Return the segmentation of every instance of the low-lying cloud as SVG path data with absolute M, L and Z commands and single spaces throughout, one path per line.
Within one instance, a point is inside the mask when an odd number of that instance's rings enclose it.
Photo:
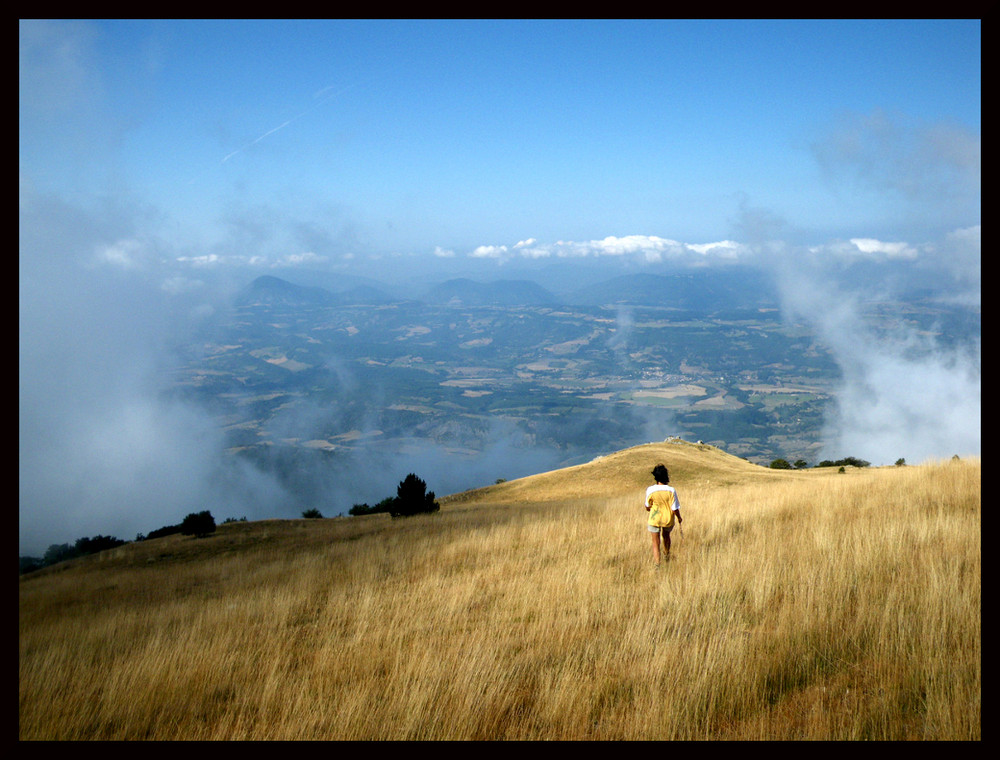
M 777 276 L 787 318 L 808 324 L 831 353 L 843 376 L 827 418 L 823 441 L 824 458 L 835 459 L 853 455 L 880 465 L 902 458 L 911 463 L 953 455 L 978 455 L 981 451 L 981 344 L 979 339 L 943 345 L 935 336 L 901 322 L 891 329 L 878 329 L 866 316 L 866 304 L 858 292 L 847 290 L 825 261 L 802 255 L 793 259 L 787 250 L 778 260 Z

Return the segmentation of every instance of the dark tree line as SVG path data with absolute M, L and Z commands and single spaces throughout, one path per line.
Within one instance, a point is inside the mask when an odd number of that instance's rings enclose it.
M 93 537 L 81 537 L 72 544 L 51 544 L 42 558 L 26 556 L 19 557 L 19 573 L 23 574 L 65 561 L 94 554 L 123 545 L 129 542 L 113 536 L 98 535 Z M 147 535 L 139 534 L 135 541 L 142 541 L 178 533 L 200 537 L 213 533 L 216 529 L 215 521 L 209 511 L 188 514 L 179 525 L 164 526 L 151 532 Z
M 97 535 L 93 537 L 83 537 L 78 539 L 72 544 L 67 543 L 50 545 L 44 555 L 40 558 L 25 556 L 19 558 L 19 570 L 22 574 L 64 561 L 96 553 L 123 545 L 128 542 L 112 536 Z
M 426 482 L 410 472 L 397 487 L 397 495 L 393 497 L 388 497 L 372 507 L 367 504 L 356 504 L 349 510 L 349 514 L 353 516 L 383 513 L 387 513 L 395 518 L 435 512 L 440 509 L 440 505 L 435 499 L 435 493 L 427 490 Z
M 830 460 L 824 460 L 818 463 L 815 467 L 838 467 L 853 466 L 861 468 L 870 466 L 870 462 L 854 457 L 847 457 L 836 461 Z M 808 467 L 808 463 L 801 459 L 797 460 L 794 464 L 790 464 L 786 459 L 780 458 L 772 460 L 769 467 L 773 469 L 803 469 Z M 896 465 L 905 464 L 905 460 L 901 459 L 896 461 Z
M 438 511 L 440 507 L 433 491 L 427 491 L 425 482 L 412 473 L 397 485 L 397 493 L 395 497 L 386 498 L 373 507 L 366 504 L 357 504 L 349 510 L 351 515 L 389 513 L 393 518 Z M 19 557 L 19 572 L 22 574 L 64 561 L 96 553 L 128 543 L 115 537 L 98 535 L 92 538 L 88 537 L 77 539 L 74 544 L 52 544 L 41 558 L 26 556 Z M 210 511 L 188 514 L 180 524 L 163 526 L 146 534 L 138 534 L 135 541 L 143 541 L 176 534 L 204 537 L 215 532 L 216 522 Z M 303 511 L 303 518 L 321 518 L 322 514 L 316 509 Z M 224 522 L 236 522 L 234 518 Z

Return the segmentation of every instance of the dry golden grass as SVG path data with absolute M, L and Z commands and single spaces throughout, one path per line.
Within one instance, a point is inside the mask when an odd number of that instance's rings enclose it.
M 488 504 L 563 502 L 572 499 L 616 496 L 641 492 L 651 483 L 650 471 L 656 462 L 668 462 L 672 484 L 681 489 L 713 487 L 744 482 L 748 478 L 755 479 L 778 476 L 778 472 L 759 467 L 710 445 L 689 443 L 677 440 L 638 446 L 598 458 L 586 464 L 532 476 L 446 497 L 440 501 L 445 506 L 472 503 L 479 505 Z M 808 471 L 792 471 L 801 475 Z
M 661 445 L 630 450 L 578 468 L 449 499 L 440 513 L 393 521 L 384 516 L 224 525 L 209 539 L 171 537 L 127 547 L 20 581 L 19 737 L 32 739 L 979 739 L 981 699 L 980 466 L 978 460 L 872 470 L 779 472 L 756 467 L 707 447 Z M 670 564 L 654 571 L 640 498 L 655 461 L 666 461 L 681 495 L 685 522 Z M 532 498 L 502 503 L 497 494 L 530 494 Z M 577 492 L 569 482 L 594 485 Z

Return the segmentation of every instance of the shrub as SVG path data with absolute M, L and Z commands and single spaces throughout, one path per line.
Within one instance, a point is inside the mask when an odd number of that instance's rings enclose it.
M 306 510 L 302 512 L 302 517 L 310 519 L 317 518 L 322 518 L 323 516 L 319 510 L 315 508 L 311 508 Z
M 143 540 L 149 540 L 183 532 L 182 531 L 181 525 L 168 525 L 154 530 L 144 536 Z
M 841 467 L 852 466 L 862 468 L 871 465 L 868 461 L 854 457 L 848 457 L 834 461 L 828 460 L 822 460 L 816 467 L 828 467 L 837 466 Z
M 769 466 L 773 469 L 793 469 L 790 463 L 786 460 L 782 458 L 779 458 L 772 461 Z
M 395 497 L 387 497 L 373 507 L 365 503 L 353 505 L 349 512 L 350 515 L 354 516 L 374 514 L 391 512 L 391 509 L 395 501 Z
M 216 528 L 215 520 L 209 511 L 203 511 L 201 512 L 188 514 L 181 523 L 180 532 L 185 535 L 194 535 L 197 537 L 203 537 L 215 532 Z
M 430 513 L 438 511 L 440 507 L 435 498 L 434 491 L 426 491 L 426 482 L 419 478 L 411 472 L 397 487 L 397 495 L 389 510 L 392 517 L 410 516 L 422 513 Z
M 25 574 L 45 567 L 44 561 L 40 558 L 28 556 L 19 556 L 19 574 Z
M 98 535 L 92 538 L 86 537 L 77 539 L 75 543 L 75 548 L 78 554 L 83 555 L 98 553 L 102 551 L 123 545 L 127 542 L 114 536 L 108 536 Z
M 67 543 L 61 544 L 53 544 L 49 546 L 42 559 L 45 565 L 51 565 L 77 557 L 79 553 L 74 546 Z

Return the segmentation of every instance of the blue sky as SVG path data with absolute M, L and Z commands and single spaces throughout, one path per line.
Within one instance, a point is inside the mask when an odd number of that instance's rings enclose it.
M 530 238 L 544 245 L 649 235 L 697 245 L 732 238 L 742 205 L 765 208 L 785 220 L 804 244 L 862 237 L 916 242 L 979 223 L 979 194 L 962 187 L 960 197 L 928 207 L 895 184 L 909 163 L 965 159 L 928 154 L 920 136 L 932 130 L 950 130 L 954 151 L 979 149 L 981 89 L 981 24 L 974 21 L 211 21 L 21 22 L 21 183 L 84 200 L 120 194 L 157 209 L 184 253 L 228 252 L 249 242 L 233 230 L 250 213 L 269 238 L 256 253 L 269 258 L 310 252 L 332 263 L 346 256 L 451 252 L 461 257 L 481 246 L 511 246 Z M 871 155 L 849 152 L 843 141 L 886 139 L 900 152 L 893 165 L 871 166 Z M 313 229 L 313 239 L 296 238 L 288 228 L 297 223 Z
M 744 263 L 774 272 L 788 317 L 807 323 L 826 344 L 845 375 L 824 436 L 830 459 L 852 454 L 877 463 L 980 452 L 980 344 L 942 348 L 923 335 L 871 336 L 855 308 L 866 290 L 913 276 L 935 288 L 937 297 L 979 308 L 981 297 L 981 21 L 181 21 L 21 20 L 19 26 L 19 471 L 22 552 L 91 534 L 133 535 L 244 493 L 269 493 L 251 472 L 240 489 L 216 490 L 223 440 L 204 413 L 167 398 L 172 346 L 184 343 L 233 293 L 263 273 L 306 284 L 351 284 L 347 274 L 373 277 L 400 287 L 458 276 L 495 279 L 534 275 L 554 291 L 599 266 L 601 274 Z M 858 261 L 867 267 L 864 282 L 845 276 Z

